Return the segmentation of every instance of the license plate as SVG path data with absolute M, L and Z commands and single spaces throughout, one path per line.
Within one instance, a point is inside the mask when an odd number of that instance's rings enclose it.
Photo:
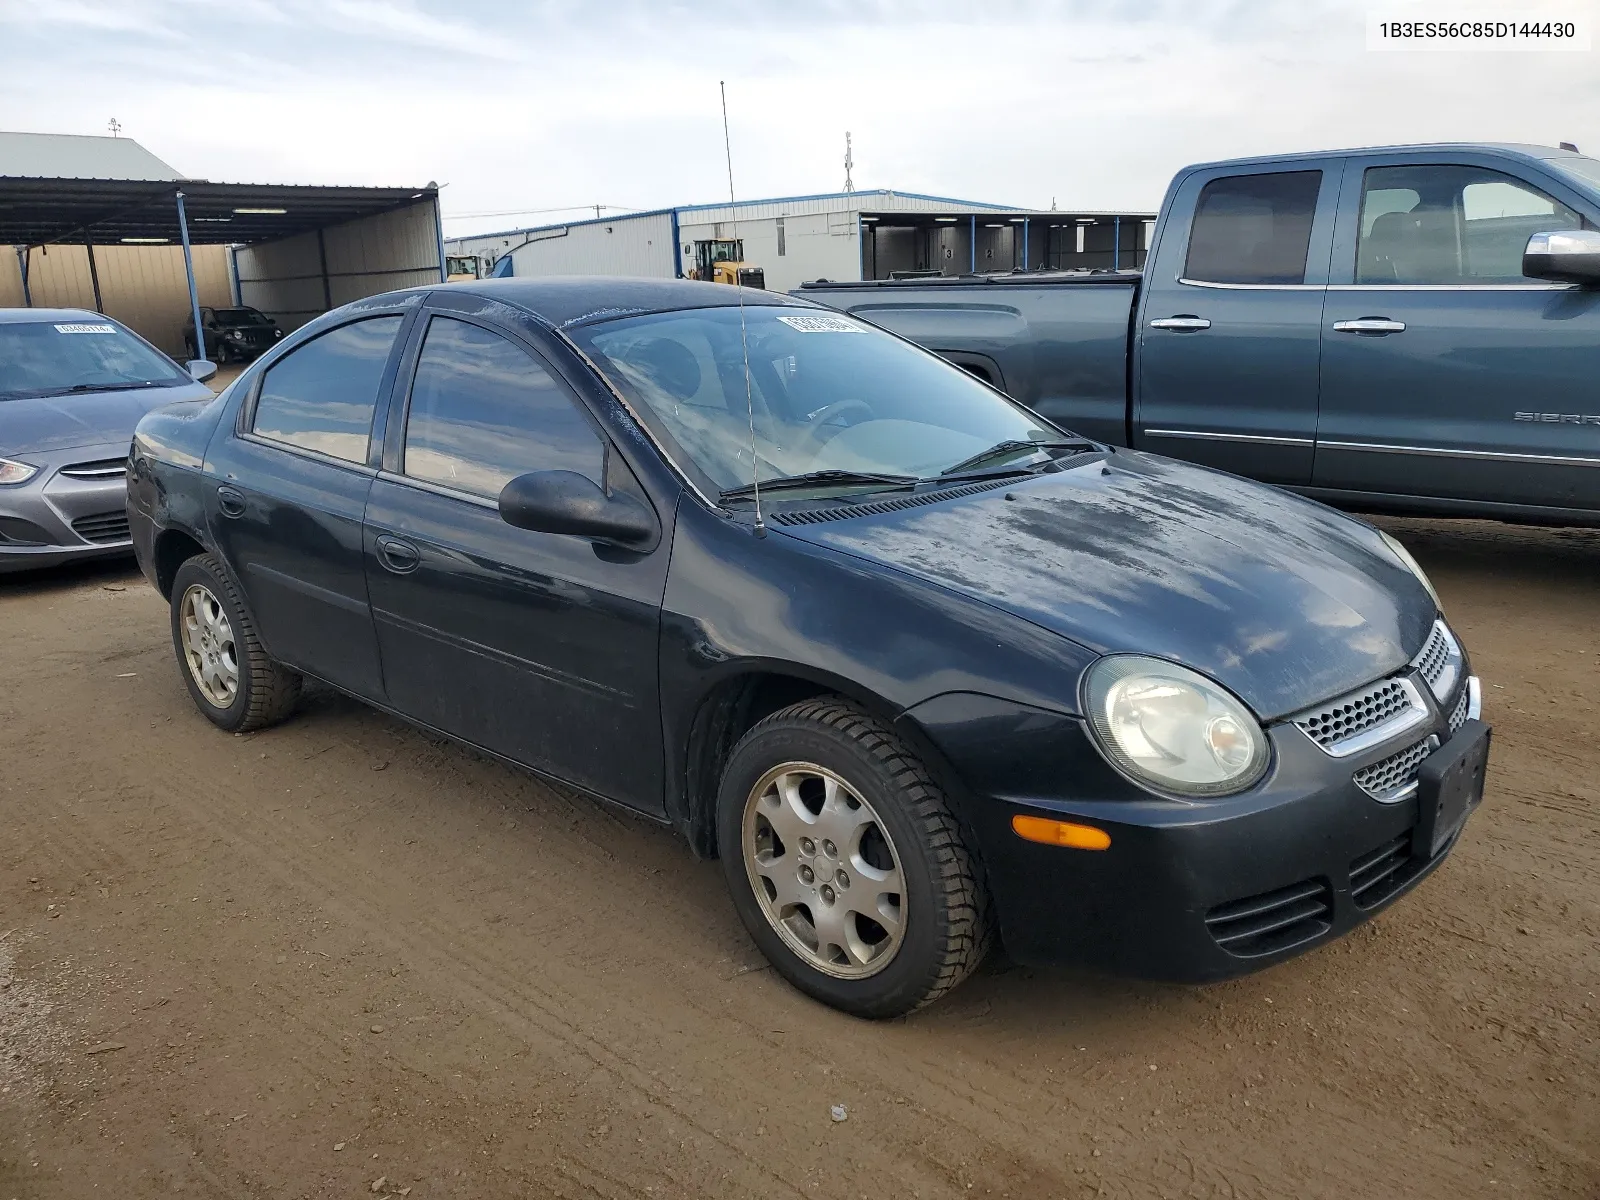
M 1478 720 L 1469 720 L 1446 744 L 1423 761 L 1418 774 L 1418 823 L 1413 841 L 1413 854 L 1430 859 L 1436 856 L 1458 832 L 1469 814 L 1481 802 L 1491 735 L 1490 727 Z

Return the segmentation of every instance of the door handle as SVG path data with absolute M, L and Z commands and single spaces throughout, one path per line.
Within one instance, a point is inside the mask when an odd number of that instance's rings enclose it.
M 1406 326 L 1404 322 L 1378 317 L 1366 317 L 1358 319 L 1335 322 L 1332 327 L 1335 332 L 1379 336 L 1406 331 Z
M 243 494 L 233 488 L 226 486 L 220 486 L 217 491 L 219 509 L 224 516 L 235 518 L 242 516 L 246 509 L 246 503 Z
M 1211 324 L 1209 320 L 1192 315 L 1180 315 L 1172 317 L 1151 320 L 1148 325 L 1152 328 L 1184 332 L 1196 332 L 1209 329 Z
M 377 548 L 380 559 L 385 568 L 397 574 L 404 574 L 416 570 L 420 563 L 420 554 L 416 547 L 407 541 L 388 535 L 382 535 L 377 540 Z

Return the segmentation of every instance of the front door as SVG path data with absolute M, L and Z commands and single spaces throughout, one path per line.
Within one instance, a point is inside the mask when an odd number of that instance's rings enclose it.
M 509 479 L 536 470 L 574 471 L 603 486 L 643 492 L 572 390 L 524 336 L 462 314 L 433 312 L 414 338 L 410 390 L 398 392 L 381 476 L 373 484 L 366 511 L 366 567 L 389 701 L 400 712 L 514 761 L 649 812 L 664 812 L 662 742 L 658 689 L 658 625 L 668 557 L 667 542 L 644 554 L 600 546 L 580 537 L 531 532 L 505 524 L 495 500 Z
M 1376 156 L 1354 163 L 1346 179 L 1335 256 L 1336 285 L 1330 286 L 1323 327 L 1321 424 L 1313 482 L 1319 489 L 1482 503 L 1588 509 L 1600 507 L 1600 291 L 1524 278 L 1520 261 L 1530 234 L 1595 226 L 1595 214 L 1556 180 L 1515 177 L 1486 163 Z
M 362 515 L 376 470 L 368 459 L 376 400 L 392 377 L 391 354 L 405 317 L 393 313 L 368 317 L 342 325 L 300 345 L 270 367 L 245 403 L 238 427 L 213 441 L 208 457 L 208 523 L 224 559 L 234 564 L 266 648 L 271 657 L 366 698 L 382 697 L 382 681 L 362 558 Z
M 1299 485 L 1310 483 L 1318 404 L 1318 341 L 1341 165 L 1333 160 L 1247 170 L 1232 168 L 1197 172 L 1182 183 L 1169 202 L 1170 217 L 1146 274 L 1136 342 L 1134 446 L 1275 483 Z

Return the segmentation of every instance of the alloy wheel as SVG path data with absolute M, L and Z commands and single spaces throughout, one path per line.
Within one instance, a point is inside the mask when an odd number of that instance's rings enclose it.
M 874 975 L 889 965 L 903 942 L 907 916 L 904 873 L 889 831 L 871 805 L 845 779 L 816 764 L 789 761 L 766 772 L 749 792 L 743 816 L 741 850 L 748 878 L 765 918 L 790 949 L 812 968 L 839 979 L 858 979 Z
M 225 611 L 213 593 L 202 584 L 191 584 L 183 595 L 180 608 L 180 626 L 185 660 L 194 682 L 208 701 L 219 709 L 229 709 L 238 693 L 239 681 L 238 655 L 232 628 Z

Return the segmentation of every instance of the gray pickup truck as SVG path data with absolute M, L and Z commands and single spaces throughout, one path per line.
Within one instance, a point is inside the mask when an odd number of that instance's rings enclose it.
M 1167 190 L 1143 273 L 1032 273 L 805 285 L 796 293 L 859 316 L 933 349 L 1067 428 L 1099 439 L 1189 460 L 1296 490 L 1345 508 L 1600 525 L 1600 161 L 1570 151 L 1528 146 L 1434 145 L 1291 155 L 1198 165 L 1181 170 Z

